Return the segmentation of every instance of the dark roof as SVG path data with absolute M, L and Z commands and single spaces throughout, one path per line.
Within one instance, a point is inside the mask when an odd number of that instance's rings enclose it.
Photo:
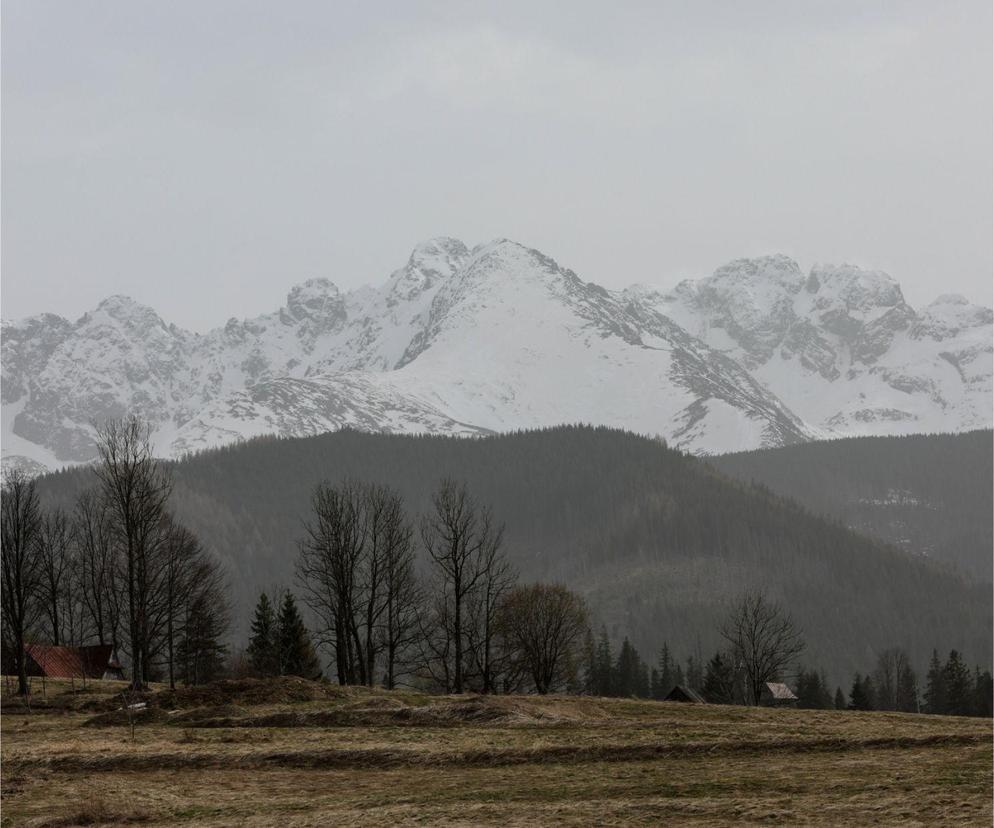
M 54 678 L 79 678 L 83 677 L 101 679 L 107 669 L 120 670 L 120 665 L 113 658 L 113 645 L 96 645 L 81 647 L 72 647 L 36 644 L 25 644 L 25 651 L 38 668 L 38 675 Z
M 790 689 L 786 684 L 781 683 L 768 682 L 764 685 L 771 698 L 782 701 L 796 701 L 798 698 Z
M 681 685 L 676 685 L 664 699 L 668 701 L 676 701 L 696 703 L 706 703 L 702 696 L 692 689 Z

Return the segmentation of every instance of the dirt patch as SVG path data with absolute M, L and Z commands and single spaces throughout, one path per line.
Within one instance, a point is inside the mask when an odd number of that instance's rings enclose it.
M 232 705 L 198 708 L 195 715 L 175 717 L 171 720 L 192 727 L 217 728 L 249 727 L 255 728 L 344 727 L 456 727 L 471 726 L 487 727 L 564 726 L 586 720 L 582 715 L 564 715 L 562 711 L 545 709 L 526 700 L 493 696 L 474 696 L 456 699 L 449 697 L 422 705 L 412 705 L 395 698 L 368 696 L 324 709 L 283 710 L 255 715 Z
M 154 694 L 153 703 L 166 709 L 184 709 L 200 707 L 217 707 L 228 704 L 247 706 L 271 704 L 290 704 L 326 700 L 336 700 L 346 698 L 354 694 L 354 690 L 322 681 L 311 681 L 302 678 L 285 676 L 277 678 L 263 679 L 248 678 L 223 680 L 200 686 L 178 688 L 174 690 L 164 690 Z
M 200 707 L 185 711 L 168 713 L 168 719 L 171 724 L 186 725 L 195 725 L 202 722 L 209 722 L 221 719 L 238 719 L 247 716 L 249 712 L 246 708 L 231 704 L 221 704 L 223 705 Z

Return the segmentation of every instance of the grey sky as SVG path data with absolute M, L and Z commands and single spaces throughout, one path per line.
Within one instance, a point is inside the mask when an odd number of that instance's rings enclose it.
M 7 0 L 3 7 L 3 315 L 11 319 L 47 309 L 74 318 L 111 293 L 128 293 L 178 324 L 198 330 L 279 307 L 290 284 L 324 275 L 344 288 L 384 279 L 421 239 L 450 234 L 471 244 L 505 236 L 538 248 L 588 279 L 616 288 L 636 281 L 668 286 L 685 276 L 701 276 L 734 257 L 784 251 L 802 263 L 847 261 L 892 272 L 916 306 L 951 290 L 988 305 L 992 302 L 992 16 L 990 0 L 937 2 L 760 2 L 534 3 L 134 2 Z

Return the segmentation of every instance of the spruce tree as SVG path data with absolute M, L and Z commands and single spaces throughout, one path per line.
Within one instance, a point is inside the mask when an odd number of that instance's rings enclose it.
M 298 676 L 314 680 L 320 676 L 321 672 L 319 663 L 309 634 L 298 611 L 293 593 L 286 591 L 277 622 L 277 635 L 280 670 L 280 674 Z
M 828 684 L 827 677 L 824 671 L 821 671 L 819 675 L 821 691 L 820 709 L 832 709 L 834 705 L 833 698 Z
M 638 688 L 639 661 L 637 652 L 626 637 L 623 643 L 617 659 L 615 670 L 616 684 L 616 695 L 623 697 L 635 696 Z
M 703 682 L 703 695 L 708 702 L 720 704 L 729 704 L 734 703 L 734 673 L 730 659 L 719 651 L 713 657 L 707 665 Z
M 918 695 L 918 678 L 909 663 L 905 662 L 900 667 L 897 678 L 897 710 L 904 712 L 919 712 Z
M 837 686 L 834 698 L 834 706 L 836 710 L 841 710 L 846 708 L 845 696 L 841 687 Z
M 657 698 L 665 698 L 673 688 L 676 683 L 673 671 L 673 665 L 669 649 L 668 644 L 664 642 L 659 655 L 658 669 L 659 675 L 658 686 L 659 694 Z
M 692 655 L 687 658 L 686 682 L 688 687 L 696 691 L 700 691 L 702 689 L 704 678 L 701 664 Z
M 594 662 L 594 694 L 600 696 L 613 696 L 613 670 L 611 650 L 606 627 L 602 627 L 595 653 Z
M 268 596 L 262 592 L 255 608 L 255 613 L 251 626 L 252 635 L 247 650 L 253 671 L 257 674 L 263 676 L 271 676 L 279 674 L 279 665 L 277 656 L 276 621 L 272 605 Z
M 635 695 L 640 698 L 651 698 L 651 690 L 650 677 L 648 665 L 639 658 L 638 661 L 637 682 Z
M 796 694 L 798 698 L 797 707 L 808 709 L 820 709 L 824 705 L 822 684 L 819 674 L 813 670 L 809 672 L 801 669 L 797 673 L 796 686 Z
M 925 712 L 932 714 L 945 714 L 948 708 L 946 679 L 937 651 L 933 650 L 926 679 L 925 700 Z
M 950 653 L 949 658 L 943 669 L 947 698 L 946 710 L 948 714 L 961 716 L 970 715 L 973 707 L 973 693 L 974 689 L 970 674 L 958 651 L 954 649 Z
M 857 673 L 854 678 L 850 694 L 848 709 L 865 711 L 872 709 L 872 701 L 868 689 L 869 677 L 864 677 Z

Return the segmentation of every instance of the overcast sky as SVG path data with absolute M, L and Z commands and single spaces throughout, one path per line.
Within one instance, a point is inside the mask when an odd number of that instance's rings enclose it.
M 281 306 L 289 285 L 321 275 L 345 288 L 386 279 L 419 240 L 447 234 L 473 244 L 504 236 L 538 248 L 585 278 L 615 288 L 639 281 L 668 287 L 684 276 L 704 276 L 732 257 L 787 252 L 806 269 L 816 262 L 850 262 L 891 272 L 916 306 L 952 290 L 990 306 L 992 298 L 992 14 L 990 0 L 937 2 L 783 2 L 511 3 L 179 2 L 6 0 L 2 20 L 3 159 L 2 204 L 3 315 L 11 319 L 48 309 L 74 319 L 111 293 L 125 293 L 156 308 L 166 320 L 198 330 Z

